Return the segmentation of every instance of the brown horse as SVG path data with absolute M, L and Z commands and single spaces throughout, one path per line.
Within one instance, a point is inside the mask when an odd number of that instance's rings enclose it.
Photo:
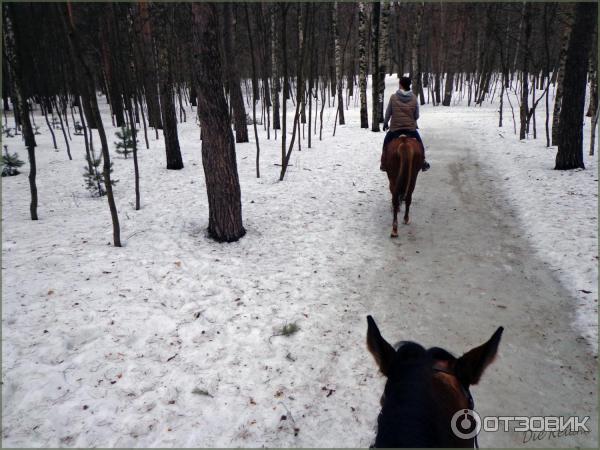
M 405 205 L 404 224 L 410 223 L 409 215 L 409 211 L 418 173 L 423 166 L 424 154 L 421 146 L 416 139 L 402 135 L 387 144 L 385 151 L 385 166 L 389 181 L 389 187 L 392 195 L 393 215 L 393 226 L 391 237 L 398 237 L 397 222 L 397 217 L 401 201 L 405 200 Z
M 477 447 L 476 435 L 480 428 L 479 416 L 469 412 L 474 410 L 474 402 L 469 390 L 470 386 L 478 383 L 485 368 L 494 360 L 503 330 L 501 326 L 486 343 L 469 351 L 457 359 L 444 349 L 435 347 L 427 349 L 413 342 L 401 342 L 395 350 L 382 336 L 372 317 L 368 315 L 367 345 L 387 381 L 381 401 L 382 408 L 378 418 L 378 428 L 374 447 L 413 447 L 417 448 L 432 447 Z

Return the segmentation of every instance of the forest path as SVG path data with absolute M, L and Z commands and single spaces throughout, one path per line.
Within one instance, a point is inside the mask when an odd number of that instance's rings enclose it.
M 367 447 L 373 442 L 384 382 L 365 346 L 366 314 L 373 315 L 388 341 L 413 340 L 427 346 L 442 346 L 457 355 L 482 343 L 501 325 L 505 327 L 498 358 L 472 390 L 480 415 L 591 415 L 590 426 L 596 423 L 596 360 L 587 343 L 571 328 L 576 305 L 545 264 L 535 256 L 514 213 L 496 182 L 504 176 L 478 166 L 480 131 L 467 118 L 450 109 L 428 108 L 420 122 L 432 170 L 419 175 L 408 226 L 401 225 L 398 239 L 391 239 L 390 195 L 385 174 L 378 170 L 382 134 L 359 129 L 358 109 L 348 112 L 348 124 L 331 136 L 335 110 L 327 110 L 323 139 L 294 153 L 284 182 L 278 182 L 281 141 L 261 139 L 261 179 L 255 179 L 255 143 L 236 145 L 247 236 L 232 245 L 216 244 L 205 236 L 208 213 L 196 124 L 188 120 L 179 130 L 186 169 L 166 172 L 161 140 L 152 142 L 152 149 L 140 151 L 142 209 L 134 212 L 132 164 L 115 156 L 115 176 L 124 247 L 113 248 L 106 203 L 82 193 L 81 168 L 85 165 L 83 140 L 73 140 L 74 163 L 53 149 L 48 132 L 39 136 L 40 221 L 29 221 L 27 175 L 3 180 L 3 429 L 4 446 L 77 447 Z M 597 430 L 590 434 L 525 442 L 525 446 L 595 447 Z M 481 447 L 520 447 L 527 435 L 499 432 L 480 436 Z M 284 324 L 297 323 L 300 331 L 289 337 L 278 336 Z M 12 138 L 9 150 L 21 145 L 19 138 Z
M 528 415 L 592 415 L 590 434 L 536 441 L 522 433 L 490 433 L 480 436 L 481 446 L 505 447 L 528 446 L 558 447 L 593 446 L 597 443 L 596 374 L 597 362 L 587 345 L 571 326 L 575 307 L 572 298 L 552 276 L 550 271 L 534 254 L 515 220 L 515 215 L 478 164 L 476 152 L 465 130 L 448 115 L 428 119 L 425 142 L 433 169 L 419 175 L 411 209 L 411 225 L 399 227 L 399 239 L 388 238 L 391 227 L 390 194 L 385 191 L 385 201 L 374 202 L 368 224 L 382 233 L 363 233 L 376 263 L 362 278 L 370 300 L 364 300 L 365 308 L 375 317 L 384 336 L 391 341 L 412 340 L 428 345 L 438 345 L 458 354 L 482 343 L 500 326 L 505 327 L 498 358 L 473 390 L 479 415 L 523 416 Z M 380 173 L 375 182 L 383 190 L 387 190 L 386 176 Z

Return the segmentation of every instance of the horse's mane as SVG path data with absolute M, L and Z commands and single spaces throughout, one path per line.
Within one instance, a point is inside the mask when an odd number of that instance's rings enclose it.
M 442 349 L 434 348 L 427 351 L 419 345 L 411 342 L 402 344 L 398 350 L 385 388 L 381 412 L 378 419 L 378 430 L 375 447 L 433 447 L 440 446 L 437 419 L 432 413 L 435 409 L 429 380 L 432 375 L 432 369 L 433 357 L 441 359 L 449 359 L 454 357 Z

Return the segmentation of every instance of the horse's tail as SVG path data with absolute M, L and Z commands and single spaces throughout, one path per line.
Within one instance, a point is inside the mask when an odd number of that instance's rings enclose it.
M 396 184 L 392 200 L 394 206 L 399 206 L 402 201 L 404 200 L 410 185 L 412 166 L 408 153 L 404 150 L 407 144 L 407 137 L 403 135 L 398 138 L 399 140 L 398 144 L 395 148 L 396 156 L 398 159 L 398 175 L 396 179 Z

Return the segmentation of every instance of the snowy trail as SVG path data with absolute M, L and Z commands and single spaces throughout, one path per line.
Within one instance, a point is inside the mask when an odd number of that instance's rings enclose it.
M 461 130 L 460 121 L 444 113 L 444 130 L 435 130 L 441 118 L 424 118 L 432 170 L 419 176 L 411 210 L 412 225 L 400 227 L 400 237 L 396 240 L 384 239 L 391 225 L 390 205 L 378 198 L 370 218 L 373 231 L 362 236 L 373 241 L 366 245 L 376 257 L 360 291 L 370 294 L 364 305 L 379 321 L 385 337 L 400 340 L 410 339 L 429 345 L 439 345 L 459 353 L 488 338 L 500 324 L 505 327 L 499 358 L 488 370 L 474 392 L 477 410 L 483 415 L 538 415 L 567 414 L 592 415 L 590 423 L 597 421 L 597 360 L 590 347 L 571 326 L 574 315 L 573 299 L 552 275 L 548 267 L 536 258 L 506 201 L 480 167 L 473 144 Z M 491 433 L 480 436 L 481 446 L 514 447 L 524 445 L 522 434 Z M 528 442 L 527 446 L 594 446 L 597 441 L 597 429 L 588 436 Z
M 278 183 L 280 141 L 267 141 L 261 130 L 262 179 L 254 178 L 254 142 L 236 146 L 247 235 L 237 243 L 222 246 L 206 239 L 207 209 L 197 127 L 191 122 L 179 124 L 185 170 L 166 172 L 161 140 L 140 151 L 142 211 L 133 211 L 132 163 L 115 157 L 116 192 L 125 247 L 113 249 L 106 201 L 85 196 L 80 173 L 84 163 L 83 140 L 74 138 L 74 162 L 67 161 L 64 152 L 52 152 L 48 133 L 38 136 L 40 222 L 29 221 L 27 174 L 3 180 L 3 446 L 129 447 L 168 446 L 368 447 L 372 442 L 384 382 L 365 346 L 366 314 L 372 314 L 388 340 L 414 340 L 427 346 L 438 345 L 458 354 L 484 342 L 500 324 L 506 327 L 498 358 L 472 392 L 481 415 L 592 415 L 591 424 L 597 423 L 596 360 L 590 347 L 572 327 L 575 313 L 572 297 L 542 261 L 538 260 L 502 191 L 478 160 L 476 129 L 470 138 L 463 119 L 452 110 L 429 107 L 420 121 L 433 169 L 419 176 L 411 210 L 411 226 L 401 226 L 399 239 L 390 240 L 391 216 L 386 176 L 378 170 L 382 135 L 359 129 L 358 109 L 348 111 L 347 124 L 331 137 L 335 110 L 325 111 L 324 141 L 315 140 L 313 149 L 294 150 L 286 180 Z M 524 444 L 545 447 L 596 446 L 598 433 L 594 426 L 591 434 Z M 522 446 L 523 434 L 495 433 L 479 437 L 482 447 Z M 301 329 L 291 337 L 275 336 L 284 324 L 296 322 Z M 19 139 L 5 141 L 24 156 Z

